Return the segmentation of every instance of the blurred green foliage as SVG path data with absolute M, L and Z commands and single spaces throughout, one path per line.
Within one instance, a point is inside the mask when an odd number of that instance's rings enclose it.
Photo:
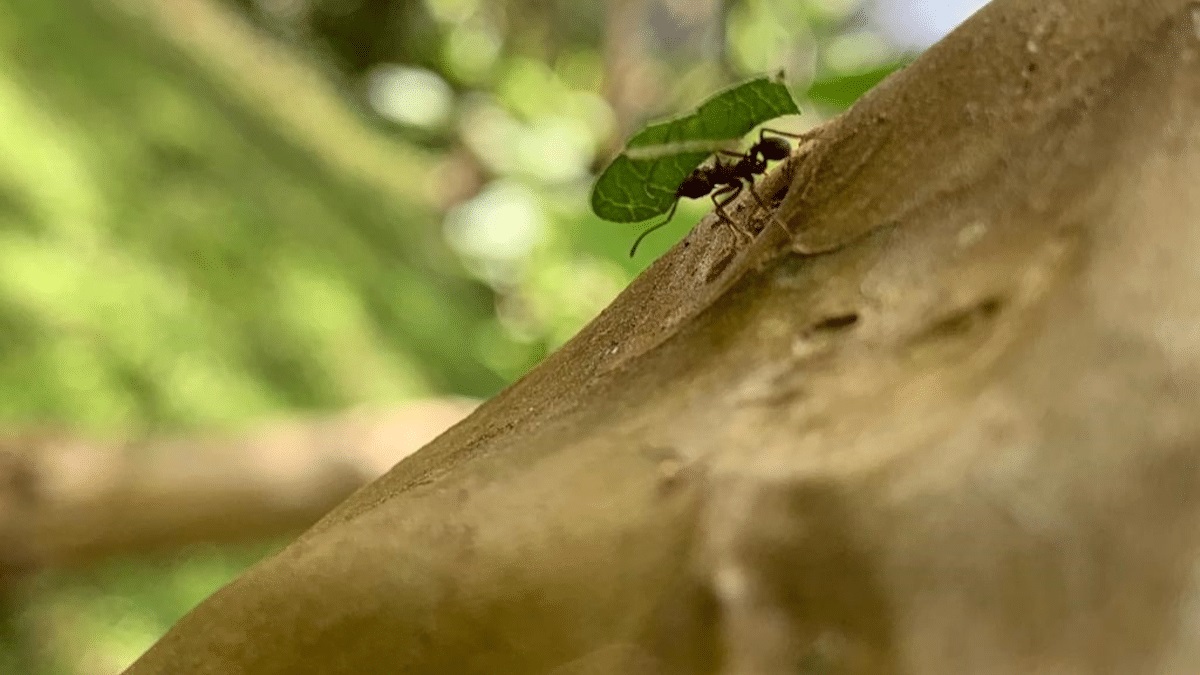
M 151 0 L 65 0 L 9 3 L 0 17 L 0 380 L 0 420 L 11 426 L 50 424 L 90 433 L 124 435 L 246 423 L 267 414 L 329 409 L 439 394 L 491 395 L 566 340 L 709 210 L 705 202 L 683 202 L 674 221 L 631 261 L 625 254 L 638 229 L 601 221 L 588 208 L 589 185 L 624 133 L 655 117 L 687 109 L 731 81 L 786 67 L 793 92 L 809 92 L 801 125 L 845 106 L 897 66 L 896 55 L 864 26 L 858 0 L 643 1 L 643 43 L 630 72 L 607 72 L 619 47 L 603 3 L 549 0 L 218 0 L 291 49 L 294 60 L 336 86 L 352 114 L 298 131 L 206 64 L 222 63 L 246 75 L 248 88 L 282 92 L 278 105 L 309 114 L 309 91 L 267 63 L 228 63 L 235 51 L 190 52 L 141 15 Z M 189 552 L 174 562 L 117 561 L 87 572 L 44 576 L 0 613 L 0 672 L 114 674 L 190 607 L 267 550 Z M 348 123 L 395 151 L 393 160 L 352 173 L 317 147 L 335 147 L 352 160 L 365 152 L 344 142 Z M 192 32 L 220 30 L 185 12 Z
M 275 130 L 264 116 L 230 100 L 195 68 L 137 26 L 78 3 L 21 3 L 0 17 L 7 40 L 0 77 L 0 119 L 11 132 L 0 136 L 0 329 L 5 359 L 0 360 L 0 414 L 8 421 L 56 421 L 89 428 L 124 430 L 235 422 L 275 411 L 381 401 L 446 390 L 482 395 L 495 391 L 502 380 L 480 364 L 463 336 L 490 320 L 490 291 L 466 279 L 458 264 L 436 250 L 431 209 L 348 181 Z

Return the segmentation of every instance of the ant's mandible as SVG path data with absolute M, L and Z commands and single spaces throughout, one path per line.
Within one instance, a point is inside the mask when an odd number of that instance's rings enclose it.
M 743 232 L 725 212 L 724 207 L 737 198 L 745 187 L 749 187 L 750 192 L 761 207 L 767 211 L 767 206 L 754 188 L 755 177 L 765 172 L 768 162 L 785 159 L 791 153 L 791 144 L 784 137 L 803 139 L 806 134 L 796 134 L 765 128 L 760 130 L 759 139 L 744 153 L 720 150 L 712 165 L 700 165 L 680 184 L 675 194 L 675 200 L 665 219 L 642 232 L 632 245 L 629 256 L 633 257 L 642 240 L 652 232 L 666 225 L 672 220 L 681 198 L 695 199 L 710 195 L 720 219 L 739 232 Z M 735 157 L 736 161 L 729 163 L 721 161 L 720 155 Z M 770 137 L 767 133 L 776 134 Z

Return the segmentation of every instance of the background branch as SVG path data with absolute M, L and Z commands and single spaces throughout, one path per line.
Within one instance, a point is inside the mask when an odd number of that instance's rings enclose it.
M 463 398 L 425 401 L 389 410 L 364 408 L 328 418 L 269 422 L 244 433 L 142 440 L 134 443 L 107 443 L 50 433 L 7 437 L 0 445 L 0 550 L 3 554 L 0 578 L 47 567 L 71 567 L 89 564 L 109 556 L 160 554 L 198 543 L 237 543 L 277 537 L 305 529 L 334 505 L 463 418 L 476 404 Z

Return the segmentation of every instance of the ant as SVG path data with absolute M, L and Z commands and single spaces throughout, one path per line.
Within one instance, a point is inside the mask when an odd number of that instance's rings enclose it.
M 739 232 L 745 233 L 727 214 L 724 207 L 738 197 L 744 188 L 748 187 L 758 204 L 766 211 L 767 206 L 754 188 L 755 177 L 765 172 L 768 162 L 785 159 L 791 153 L 791 144 L 784 137 L 800 139 L 805 138 L 807 134 L 797 134 L 764 128 L 760 132 L 758 140 L 744 154 L 720 149 L 712 165 L 700 165 L 682 182 L 676 191 L 674 201 L 665 219 L 642 232 L 632 245 L 629 256 L 633 257 L 642 240 L 652 232 L 666 225 L 672 220 L 681 198 L 697 199 L 710 195 L 720 219 Z M 727 163 L 722 161 L 720 155 L 735 157 L 736 161 Z

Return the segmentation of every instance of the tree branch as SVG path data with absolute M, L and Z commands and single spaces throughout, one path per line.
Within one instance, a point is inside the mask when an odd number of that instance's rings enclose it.
M 1195 563 L 1200 545 L 1199 399 L 1200 389 L 1200 74 L 1200 4 L 1184 0 L 998 0 L 818 134 L 779 211 L 791 234 L 769 226 L 748 250 L 735 251 L 709 220 L 639 279 L 579 336 L 517 384 L 338 507 L 290 546 L 207 599 L 126 672 L 130 675 L 357 673 L 840 673 L 1195 672 L 1200 669 Z
M 45 567 L 76 567 L 110 556 L 168 552 L 191 544 L 244 542 L 294 533 L 307 527 L 330 508 L 464 417 L 475 405 L 467 400 L 432 400 L 391 410 L 362 409 L 326 419 L 278 421 L 241 435 L 149 440 L 128 444 L 107 444 L 59 435 L 12 437 L 0 444 L 0 542 L 0 578 Z

